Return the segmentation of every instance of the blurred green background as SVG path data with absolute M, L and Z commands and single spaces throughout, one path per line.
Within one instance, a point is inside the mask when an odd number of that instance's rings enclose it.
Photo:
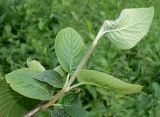
M 88 112 L 88 117 L 160 117 L 160 38 L 160 0 L 0 0 L 0 76 L 4 76 L 4 74 L 14 70 L 25 66 L 28 57 L 38 60 L 48 69 L 58 66 L 58 62 L 55 54 L 54 45 L 54 40 L 57 32 L 66 27 L 70 26 L 77 30 L 81 35 L 88 47 L 90 45 L 101 26 L 104 20 L 108 19 L 113 20 L 118 17 L 122 9 L 127 8 L 149 7 L 154 5 L 155 11 L 155 16 L 148 35 L 135 47 L 130 50 L 121 50 L 117 48 L 106 38 L 102 38 L 92 56 L 86 67 L 90 69 L 94 69 L 100 71 L 111 74 L 127 82 L 140 84 L 144 86 L 143 90 L 140 94 L 125 96 L 108 92 L 103 95 L 94 87 L 89 86 L 85 86 L 85 91 L 82 91 L 83 106 Z

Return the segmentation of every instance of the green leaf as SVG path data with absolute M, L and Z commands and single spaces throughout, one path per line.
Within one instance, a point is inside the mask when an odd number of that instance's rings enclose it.
M 28 68 L 29 68 L 39 71 L 45 71 L 45 69 L 38 61 L 32 60 L 27 59 L 27 64 Z
M 138 85 L 130 84 L 122 81 L 118 79 L 113 77 L 113 76 L 100 72 L 92 70 L 88 70 L 85 69 L 81 70 L 81 71 L 78 76 L 78 81 L 81 83 L 89 84 L 104 88 L 108 89 L 109 90 L 124 94 L 128 94 L 137 93 L 141 91 L 142 87 L 143 86 Z
M 63 79 L 56 71 L 52 70 L 47 70 L 45 71 L 41 73 L 40 73 L 38 77 L 33 77 L 36 79 L 40 81 L 41 81 L 45 82 L 54 87 L 58 88 L 62 88 L 63 86 Z
M 70 28 L 66 28 L 62 30 L 57 34 L 55 41 L 55 51 L 61 66 L 65 71 L 69 72 L 73 72 L 77 67 L 82 59 L 83 55 L 84 55 L 85 47 L 84 43 L 81 37 L 74 29 Z
M 55 71 L 59 73 L 62 77 L 65 77 L 66 73 L 60 65 L 55 68 L 54 69 Z
M 81 117 L 85 116 L 85 112 L 80 103 L 80 99 L 78 93 L 73 92 L 69 92 L 71 93 L 66 94 L 62 99 L 60 102 L 64 108 L 64 109 L 67 113 L 73 117 Z
M 152 88 L 153 86 L 155 96 L 159 98 L 160 96 L 160 86 L 157 82 L 153 82 L 152 84 Z
M 155 108 L 154 106 L 155 110 L 155 117 L 159 117 L 160 113 L 159 109 L 160 111 L 160 104 L 157 104 Z M 153 117 L 154 117 L 154 116 L 153 115 Z
M 12 90 L 11 89 L 7 83 L 3 80 L 1 80 L 0 83 L 0 117 L 21 117 L 27 112 L 34 108 L 38 103 L 38 101 L 36 100 L 31 99 L 24 97 L 21 95 Z
M 42 100 L 50 100 L 52 96 L 52 95 L 49 90 L 49 86 L 48 88 L 47 85 L 33 78 L 39 77 L 37 76 L 42 72 L 31 69 L 23 68 L 25 69 L 19 69 L 14 71 L 10 73 L 5 76 L 7 81 L 7 83 L 9 83 L 12 89 L 21 94 L 24 96 L 31 98 Z
M 54 109 L 52 113 L 52 117 L 72 117 L 68 115 L 64 110 L 65 109 Z
M 78 93 L 72 92 L 69 93 L 64 95 L 65 96 L 61 99 L 60 103 L 63 105 L 66 105 L 77 104 L 77 101 L 79 97 Z
M 0 81 L 4 79 L 4 77 L 0 75 Z
M 54 110 L 50 109 L 46 109 L 48 110 L 38 112 L 35 116 L 34 114 L 34 117 L 72 117 L 67 113 L 66 113 L 64 109 L 57 108 L 56 104 L 55 106 L 54 104 Z
M 153 18 L 154 12 L 154 8 L 152 7 L 148 8 L 140 8 L 124 9 L 121 13 L 118 19 L 114 21 L 106 20 L 103 25 L 99 33 L 101 36 L 105 34 L 116 46 L 122 49 L 129 49 L 133 47 L 147 34 Z
M 96 87 L 96 90 L 103 95 L 106 95 L 111 94 L 111 91 L 110 91 L 105 88 L 100 87 Z
M 43 111 L 41 111 L 35 114 L 34 117 L 55 117 L 53 116 L 52 115 L 52 111 L 48 109 L 47 111 L 46 109 Z

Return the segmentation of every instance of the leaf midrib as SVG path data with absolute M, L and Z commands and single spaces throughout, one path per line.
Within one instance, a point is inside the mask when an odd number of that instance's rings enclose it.
M 148 15 L 147 17 L 145 17 L 133 24 L 119 29 L 111 30 L 106 31 L 110 33 L 111 32 L 118 32 L 124 30 L 133 26 L 139 23 L 145 19 L 149 17 Z

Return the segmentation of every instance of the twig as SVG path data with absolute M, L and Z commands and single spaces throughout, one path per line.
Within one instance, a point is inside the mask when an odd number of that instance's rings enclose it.
M 42 104 L 40 104 L 32 110 L 25 114 L 24 117 L 30 117 L 41 110 L 42 106 Z
M 86 53 L 83 58 L 81 62 L 75 71 L 72 75 L 70 79 L 69 78 L 70 77 L 67 77 L 67 79 L 68 82 L 66 82 L 62 90 L 61 90 L 53 96 L 52 101 L 51 99 L 48 103 L 41 105 L 38 106 L 31 111 L 27 113 L 24 117 L 31 117 L 36 113 L 49 107 L 54 105 L 54 103 L 55 103 L 67 92 L 71 89 L 72 89 L 80 85 L 80 84 L 75 85 L 71 86 L 74 81 L 79 73 L 86 63 L 90 57 L 99 40 L 103 34 L 101 33 L 102 27 L 101 29 L 93 42 L 91 46 Z M 69 79 L 69 81 L 68 80 Z
M 31 117 L 38 112 L 47 108 L 53 105 L 54 105 L 54 102 L 55 104 L 62 95 L 63 97 L 63 95 L 66 91 L 63 89 L 61 90 L 53 96 L 52 100 L 51 100 L 47 103 L 39 105 L 32 110 L 23 116 L 26 117 Z

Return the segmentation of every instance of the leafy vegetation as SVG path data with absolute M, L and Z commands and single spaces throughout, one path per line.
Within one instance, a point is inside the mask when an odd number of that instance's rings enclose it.
M 20 93 L 21 95 L 18 94 L 12 90 L 8 86 L 5 82 L 1 80 L 0 88 L 4 91 L 9 92 L 9 93 L 0 92 L 0 115 L 3 117 L 14 115 L 9 106 L 4 105 L 7 101 L 14 105 L 18 96 L 34 102 L 25 107 L 20 103 L 15 105 L 18 114 L 17 117 L 30 110 L 37 105 L 37 100 L 29 99 L 31 98 L 43 100 L 48 100 L 51 94 L 58 91 L 64 82 L 66 81 L 58 80 L 60 84 L 56 86 L 54 82 L 57 78 L 61 79 L 59 75 L 55 75 L 58 77 L 51 77 L 50 74 L 63 74 L 62 76 L 66 78 L 67 76 L 66 72 L 72 74 L 83 56 L 83 49 L 77 53 L 81 53 L 77 60 L 69 61 L 72 58 L 77 58 L 77 55 L 72 56 L 74 51 L 76 55 L 76 49 L 70 48 L 64 50 L 71 54 L 66 58 L 57 54 L 63 51 L 61 51 L 56 49 L 56 43 L 54 43 L 57 33 L 63 28 L 70 26 L 77 30 L 85 41 L 87 48 L 89 47 L 104 20 L 109 19 L 115 19 L 123 8 L 144 7 L 154 6 L 155 10 L 155 16 L 149 33 L 144 40 L 131 50 L 121 50 L 115 47 L 108 39 L 108 38 L 117 46 L 125 49 L 133 47 L 139 40 L 135 37 L 132 42 L 123 42 L 129 46 L 126 46 L 117 44 L 116 37 L 121 38 L 122 34 L 126 38 L 132 35 L 126 35 L 126 32 L 120 32 L 121 36 L 112 32 L 106 34 L 107 40 L 103 37 L 96 48 L 86 67 L 88 69 L 92 69 L 107 73 L 119 78 L 119 79 L 129 83 L 140 84 L 144 86 L 143 91 L 138 94 L 127 96 L 104 90 L 103 88 L 87 85 L 82 86 L 76 90 L 83 89 L 85 90 L 80 90 L 80 106 L 74 109 L 74 101 L 67 102 L 70 108 L 66 108 L 64 98 L 56 105 L 54 110 L 48 108 L 47 112 L 40 112 L 38 116 L 48 116 L 48 114 L 54 116 L 75 116 L 80 115 L 72 112 L 76 112 L 77 108 L 86 110 L 86 117 L 100 117 L 104 116 L 108 117 L 112 116 L 129 117 L 135 116 L 140 117 L 159 117 L 160 102 L 159 95 L 160 88 L 159 71 L 160 62 L 159 61 L 160 56 L 159 51 L 159 39 L 158 41 L 160 18 L 158 13 L 159 9 L 159 0 L 151 1 L 146 0 L 142 1 L 136 1 L 128 2 L 127 0 L 117 1 L 102 0 L 100 1 L 94 0 L 78 1 L 71 0 L 67 1 L 63 0 L 48 1 L 42 0 L 41 1 L 35 0 L 30 1 L 26 0 L 22 1 L 16 0 L 1 0 L 0 3 L 0 35 L 0 73 L 3 78 L 6 73 L 7 82 L 10 83 L 11 88 Z M 37 61 L 28 61 L 27 64 L 29 68 L 24 69 L 26 58 L 29 57 L 39 60 L 44 67 L 40 65 Z M 22 72 L 18 73 L 19 75 L 15 75 L 15 72 L 19 72 L 21 69 L 25 74 L 22 83 L 18 83 L 20 78 L 19 76 Z M 83 42 L 68 47 L 73 47 L 78 49 L 83 48 L 84 44 Z M 113 30 L 117 30 L 118 25 L 111 22 L 109 29 Z M 151 21 L 147 17 L 148 21 L 143 19 L 140 25 L 143 27 L 143 23 L 150 23 Z M 147 27 L 146 27 L 141 34 L 141 38 L 148 32 Z M 44 96 L 43 88 L 48 91 Z M 10 98 L 2 98 L 7 95 L 11 95 Z M 54 79 L 48 82 L 47 78 L 52 78 Z M 51 69 L 56 68 L 55 71 L 51 70 L 44 70 L 46 69 Z M 38 74 L 38 78 L 42 78 L 39 80 L 34 76 Z M 76 34 L 79 40 L 81 40 L 78 33 Z M 38 88 L 31 86 L 35 83 Z M 39 87 L 43 95 L 39 94 Z M 78 96 L 74 92 L 71 96 Z M 35 73 L 28 74 L 28 71 Z M 4 87 L 3 82 L 8 87 Z M 24 95 L 22 90 L 26 90 Z M 71 94 L 67 93 L 64 97 Z M 140 18 L 144 16 L 141 13 Z M 147 12 L 148 16 L 151 12 Z M 134 30 L 138 28 L 134 26 Z M 47 79 L 43 79 L 43 75 Z M 22 96 L 30 97 L 30 98 L 26 98 Z M 136 36 L 136 33 L 131 36 Z M 59 60 L 61 67 L 59 65 L 58 60 Z M 55 86 L 54 89 L 50 86 Z M 28 88 L 23 89 L 24 86 Z M 13 71 L 18 68 L 19 70 Z M 69 111 L 73 109 L 75 111 Z M 124 12 L 120 13 L 123 15 Z

